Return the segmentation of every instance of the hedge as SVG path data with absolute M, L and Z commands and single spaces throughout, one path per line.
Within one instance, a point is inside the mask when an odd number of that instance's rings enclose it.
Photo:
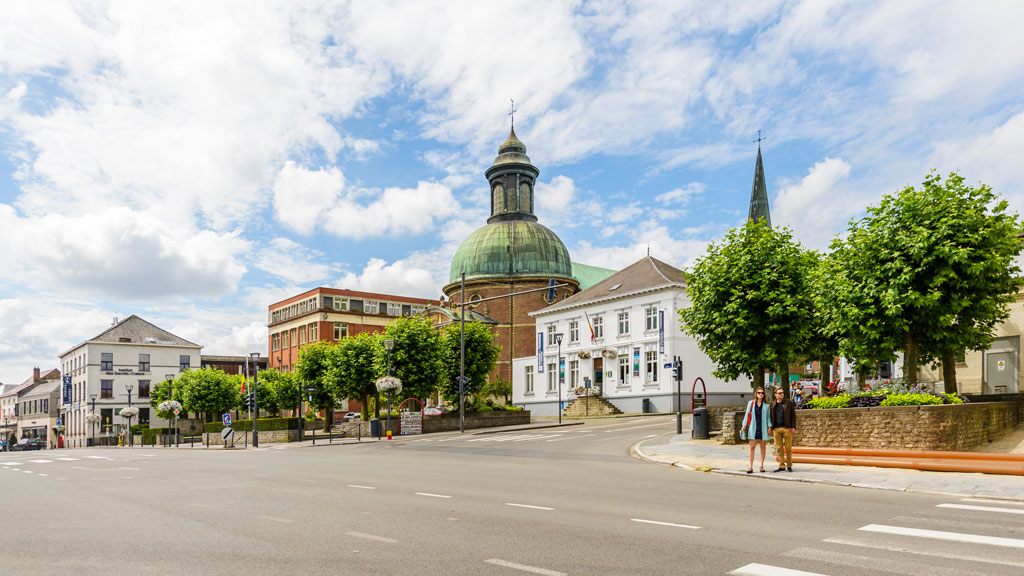
M 259 418 L 258 423 L 259 431 L 290 430 L 299 430 L 299 422 L 298 418 Z M 238 432 L 252 431 L 252 420 L 238 420 L 232 422 L 231 428 Z M 221 422 L 204 423 L 203 431 L 207 433 L 220 433 L 224 427 Z

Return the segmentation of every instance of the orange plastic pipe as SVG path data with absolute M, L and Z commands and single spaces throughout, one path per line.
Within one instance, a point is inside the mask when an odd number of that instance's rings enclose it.
M 890 449 L 866 449 L 813 447 L 793 446 L 794 455 L 798 454 L 815 455 L 838 455 L 868 457 L 884 457 L 948 459 L 999 461 L 1024 462 L 1024 454 L 994 453 L 937 451 L 906 451 Z
M 973 460 L 946 458 L 884 457 L 875 457 L 832 455 L 798 455 L 794 453 L 794 462 L 810 464 L 818 464 L 866 466 L 952 472 L 965 472 L 1024 476 L 1024 462 L 993 460 Z

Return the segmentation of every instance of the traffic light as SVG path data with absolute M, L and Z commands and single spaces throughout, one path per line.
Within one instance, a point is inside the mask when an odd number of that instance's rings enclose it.
M 255 398 L 254 391 L 249 391 L 246 395 L 246 400 L 245 398 L 247 408 L 251 411 L 255 409 Z
M 678 359 L 673 362 L 673 379 L 677 382 L 682 380 L 682 362 Z

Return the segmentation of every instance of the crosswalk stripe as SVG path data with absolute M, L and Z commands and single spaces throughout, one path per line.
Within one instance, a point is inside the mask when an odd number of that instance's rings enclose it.
M 756 563 L 752 563 L 737 569 L 729 573 L 744 576 L 826 576 L 821 574 L 817 573 L 796 570 Z
M 983 544 L 1024 549 L 1024 540 L 971 534 L 938 531 L 903 527 L 871 524 L 858 529 L 862 531 L 926 538 L 966 543 Z
M 1008 508 L 985 506 L 979 506 L 959 504 L 940 504 L 935 507 L 944 508 L 994 512 L 1016 514 L 1024 514 L 1024 508 Z
M 861 569 L 893 573 L 904 575 L 939 576 L 984 576 L 985 572 L 966 571 L 959 567 L 946 567 L 895 560 L 891 558 L 870 557 L 859 555 L 804 547 L 788 551 L 783 554 L 789 557 L 850 567 L 855 566 Z
M 955 553 L 939 551 L 926 551 L 915 548 L 886 543 L 878 543 L 842 538 L 830 538 L 822 541 L 826 543 L 875 549 L 907 554 L 912 554 L 942 558 L 1011 566 L 1024 567 L 1024 562 L 1018 562 L 995 559 L 989 556 L 973 555 L 969 553 Z
M 58 460 L 65 461 L 76 461 L 80 460 L 78 458 L 68 457 L 60 457 L 56 459 Z
M 977 498 L 963 498 L 959 501 L 966 502 L 971 502 L 1003 505 L 1024 506 L 1024 502 L 996 500 Z
M 31 463 L 43 464 L 44 463 L 50 463 L 54 462 L 52 460 L 42 459 L 37 459 L 35 460 L 30 460 Z

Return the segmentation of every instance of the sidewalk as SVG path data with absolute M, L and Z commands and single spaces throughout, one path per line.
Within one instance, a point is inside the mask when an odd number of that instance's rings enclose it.
M 768 448 L 765 464 L 766 473 L 757 472 L 761 451 L 755 452 L 754 473 L 747 475 L 749 445 L 723 445 L 716 439 L 694 441 L 686 430 L 682 435 L 671 434 L 640 442 L 633 447 L 633 453 L 642 460 L 675 466 L 688 470 L 779 480 L 912 492 L 939 494 L 963 497 L 991 498 L 1024 501 L 1024 484 L 1020 476 L 1011 476 L 971 473 L 935 472 L 901 469 L 795 463 L 793 472 L 772 472 L 776 467 L 772 446 Z M 1024 452 L 1024 428 L 1017 431 L 981 451 Z

